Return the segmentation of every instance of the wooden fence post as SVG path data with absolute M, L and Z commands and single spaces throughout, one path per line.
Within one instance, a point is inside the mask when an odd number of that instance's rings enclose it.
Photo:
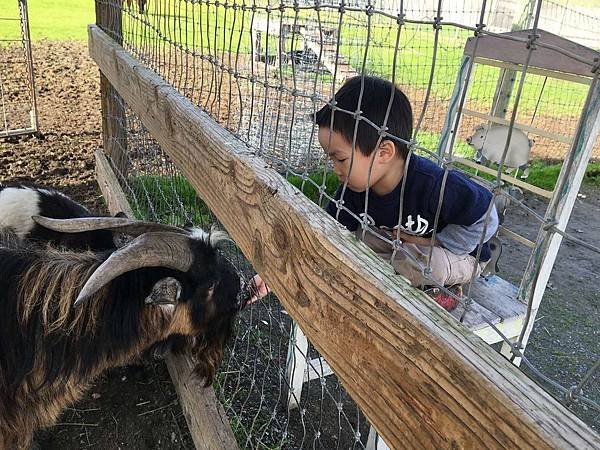
M 127 151 L 126 116 L 124 103 L 121 97 L 101 71 L 100 73 L 100 86 L 102 121 L 102 129 L 104 152 L 109 157 L 118 176 L 125 176 L 127 172 Z M 111 3 L 107 0 L 96 0 L 96 23 L 110 36 L 118 43 L 122 45 L 122 12 L 118 4 Z

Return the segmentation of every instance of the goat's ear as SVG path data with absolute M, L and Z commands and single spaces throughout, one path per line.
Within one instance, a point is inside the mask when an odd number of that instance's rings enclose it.
M 116 218 L 127 218 L 127 215 L 122 211 L 120 211 L 113 216 Z
M 177 304 L 180 298 L 182 290 L 182 286 L 178 280 L 172 277 L 166 277 L 156 282 L 152 288 L 150 294 L 146 297 L 145 302 L 146 304 L 153 305 Z

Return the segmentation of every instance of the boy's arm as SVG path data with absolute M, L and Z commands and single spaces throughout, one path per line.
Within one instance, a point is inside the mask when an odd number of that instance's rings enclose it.
M 485 236 L 483 242 L 487 242 L 494 234 L 499 226 L 498 217 L 496 208 L 494 205 L 488 220 L 487 227 L 485 227 L 486 213 L 477 221 L 471 225 L 465 226 L 466 225 L 449 224 L 437 234 L 437 240 L 443 247 L 456 254 L 468 254 L 474 251 L 479 244 L 485 228 Z
M 437 234 L 437 241 L 444 247 L 456 254 L 469 254 L 478 247 L 485 227 L 484 243 L 488 241 L 496 232 L 498 225 L 498 217 L 495 205 L 490 213 L 486 228 L 485 221 L 488 207 L 493 197 L 490 191 L 461 175 L 455 172 L 450 172 L 447 179 L 441 213 L 441 217 L 447 225 Z M 437 209 L 438 199 L 436 197 L 430 205 Z

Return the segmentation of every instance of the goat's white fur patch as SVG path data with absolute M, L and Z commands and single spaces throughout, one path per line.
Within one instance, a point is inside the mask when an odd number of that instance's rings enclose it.
M 209 233 L 202 229 L 200 228 L 194 227 L 189 230 L 190 234 L 190 238 L 192 239 L 204 241 L 208 243 L 209 241 Z
M 21 240 L 34 228 L 35 224 L 31 218 L 34 215 L 39 215 L 40 211 L 39 200 L 40 202 L 39 194 L 35 190 L 28 188 L 18 188 L 8 187 L 0 191 L 0 228 L 6 228 L 11 229 Z
M 217 246 L 221 241 L 229 240 L 229 235 L 224 231 L 219 230 L 213 227 L 209 233 L 200 228 L 194 227 L 189 229 L 189 235 L 191 239 L 201 240 L 205 242 L 213 247 Z

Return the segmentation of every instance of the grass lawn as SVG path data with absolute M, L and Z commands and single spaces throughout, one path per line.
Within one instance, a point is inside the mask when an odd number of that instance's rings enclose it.
M 408 24 L 401 28 L 399 44 L 396 53 L 397 26 L 394 20 L 379 16 L 373 16 L 370 31 L 366 25 L 366 14 L 353 12 L 345 14 L 341 37 L 340 54 L 358 70 L 362 65 L 365 49 L 368 53 L 366 72 L 391 78 L 393 62 L 396 54 L 396 81 L 402 85 L 423 89 L 427 87 L 432 66 L 434 33 L 429 25 Z M 153 25 L 146 28 L 144 38 L 150 41 L 172 40 L 191 48 L 215 55 L 220 59 L 223 52 L 237 52 L 249 54 L 251 50 L 249 29 L 253 21 L 265 20 L 267 15 L 263 9 L 255 13 L 221 6 L 185 2 L 166 4 L 159 0 L 148 0 L 145 18 Z M 32 40 L 48 39 L 56 41 L 87 40 L 87 24 L 95 22 L 94 2 L 90 0 L 75 2 L 64 0 L 36 0 L 28 3 Z M 537 108 L 548 116 L 577 116 L 586 94 L 586 86 L 569 84 L 532 75 L 527 78 L 531 95 L 523 95 L 520 107 L 521 112 L 530 112 Z M 431 94 L 443 100 L 451 96 L 457 71 L 461 60 L 464 43 L 471 32 L 444 26 L 440 34 Z M 479 66 L 471 85 L 477 104 L 490 105 L 499 69 Z M 537 162 L 532 167 L 529 183 L 551 190 L 560 167 Z M 298 16 L 298 23 L 318 25 L 320 19 L 323 27 L 333 27 L 339 16 L 337 11 L 325 11 L 318 14 L 314 11 L 301 10 Z M 125 5 L 123 28 L 127 40 L 130 32 L 140 35 L 137 6 L 128 11 Z M 19 37 L 19 22 L 2 20 L 0 24 L 0 40 Z M 13 0 L 0 0 L 1 17 L 18 17 L 17 2 Z M 423 146 L 436 149 L 439 135 L 422 133 L 418 139 Z M 277 51 L 277 36 L 263 37 L 262 45 L 271 55 Z M 302 44 L 297 35 L 294 40 L 288 38 L 284 44 L 285 50 L 300 49 Z M 464 143 L 458 143 L 455 152 L 468 154 L 470 150 Z M 270 15 L 272 24 L 279 25 L 280 13 L 274 10 Z M 286 13 L 285 21 L 290 24 L 295 14 L 291 10 Z M 597 174 L 599 168 L 592 164 L 590 171 Z M 600 184 L 599 178 L 592 177 L 593 182 Z M 484 86 L 479 91 L 474 86 Z
M 95 21 L 95 8 L 93 0 L 81 0 L 77 1 L 61 0 L 31 0 L 28 4 L 31 37 L 34 42 L 43 39 L 58 41 L 87 41 L 87 25 Z M 0 39 L 14 39 L 20 37 L 20 21 L 0 21 Z M 16 0 L 0 0 L 0 17 L 19 18 L 18 4 Z
M 396 54 L 396 81 L 402 85 L 426 89 L 429 82 L 434 50 L 434 33 L 429 25 L 407 24 L 401 28 L 399 44 L 396 52 L 397 25 L 394 20 L 377 15 L 373 17 L 369 31 L 364 13 L 350 12 L 345 15 L 341 36 L 340 54 L 358 71 L 362 70 L 364 52 L 368 41 L 366 73 L 391 78 L 394 58 Z M 158 0 L 148 0 L 146 19 L 152 24 L 144 38 L 149 42 L 173 40 L 188 48 L 219 56 L 223 51 L 251 54 L 250 30 L 252 21 L 266 20 L 267 15 L 263 9 L 255 13 L 220 6 L 183 2 L 165 5 Z M 29 3 L 30 28 L 33 41 L 47 39 L 57 41 L 76 40 L 83 41 L 87 39 L 86 26 L 95 20 L 94 2 L 90 0 L 75 2 L 64 0 L 36 0 Z M 531 113 L 541 104 L 545 115 L 578 115 L 587 91 L 586 86 L 574 85 L 530 75 L 527 84 L 528 93 L 521 98 L 520 108 L 523 113 Z M 442 99 L 450 97 L 466 39 L 473 33 L 445 26 L 440 33 L 432 89 L 433 95 Z M 336 11 L 315 12 L 302 10 L 298 15 L 298 23 L 317 25 L 320 21 L 324 28 L 334 28 L 339 16 Z M 497 68 L 478 66 L 472 84 L 495 84 L 499 72 Z M 13 39 L 19 36 L 19 21 L 1 21 L 0 39 Z M 124 32 L 140 33 L 136 7 L 130 13 L 124 12 Z M 13 0 L 0 0 L 0 8 L 3 17 L 18 17 L 17 2 Z M 271 56 L 277 52 L 278 36 L 263 36 L 262 46 Z M 479 95 L 476 102 L 490 106 L 494 91 L 492 87 Z M 289 37 L 284 44 L 285 51 L 302 48 L 302 40 L 297 37 L 294 42 Z M 270 15 L 272 25 L 279 26 L 280 12 L 274 11 Z M 286 13 L 285 22 L 293 23 L 294 14 L 291 10 Z

